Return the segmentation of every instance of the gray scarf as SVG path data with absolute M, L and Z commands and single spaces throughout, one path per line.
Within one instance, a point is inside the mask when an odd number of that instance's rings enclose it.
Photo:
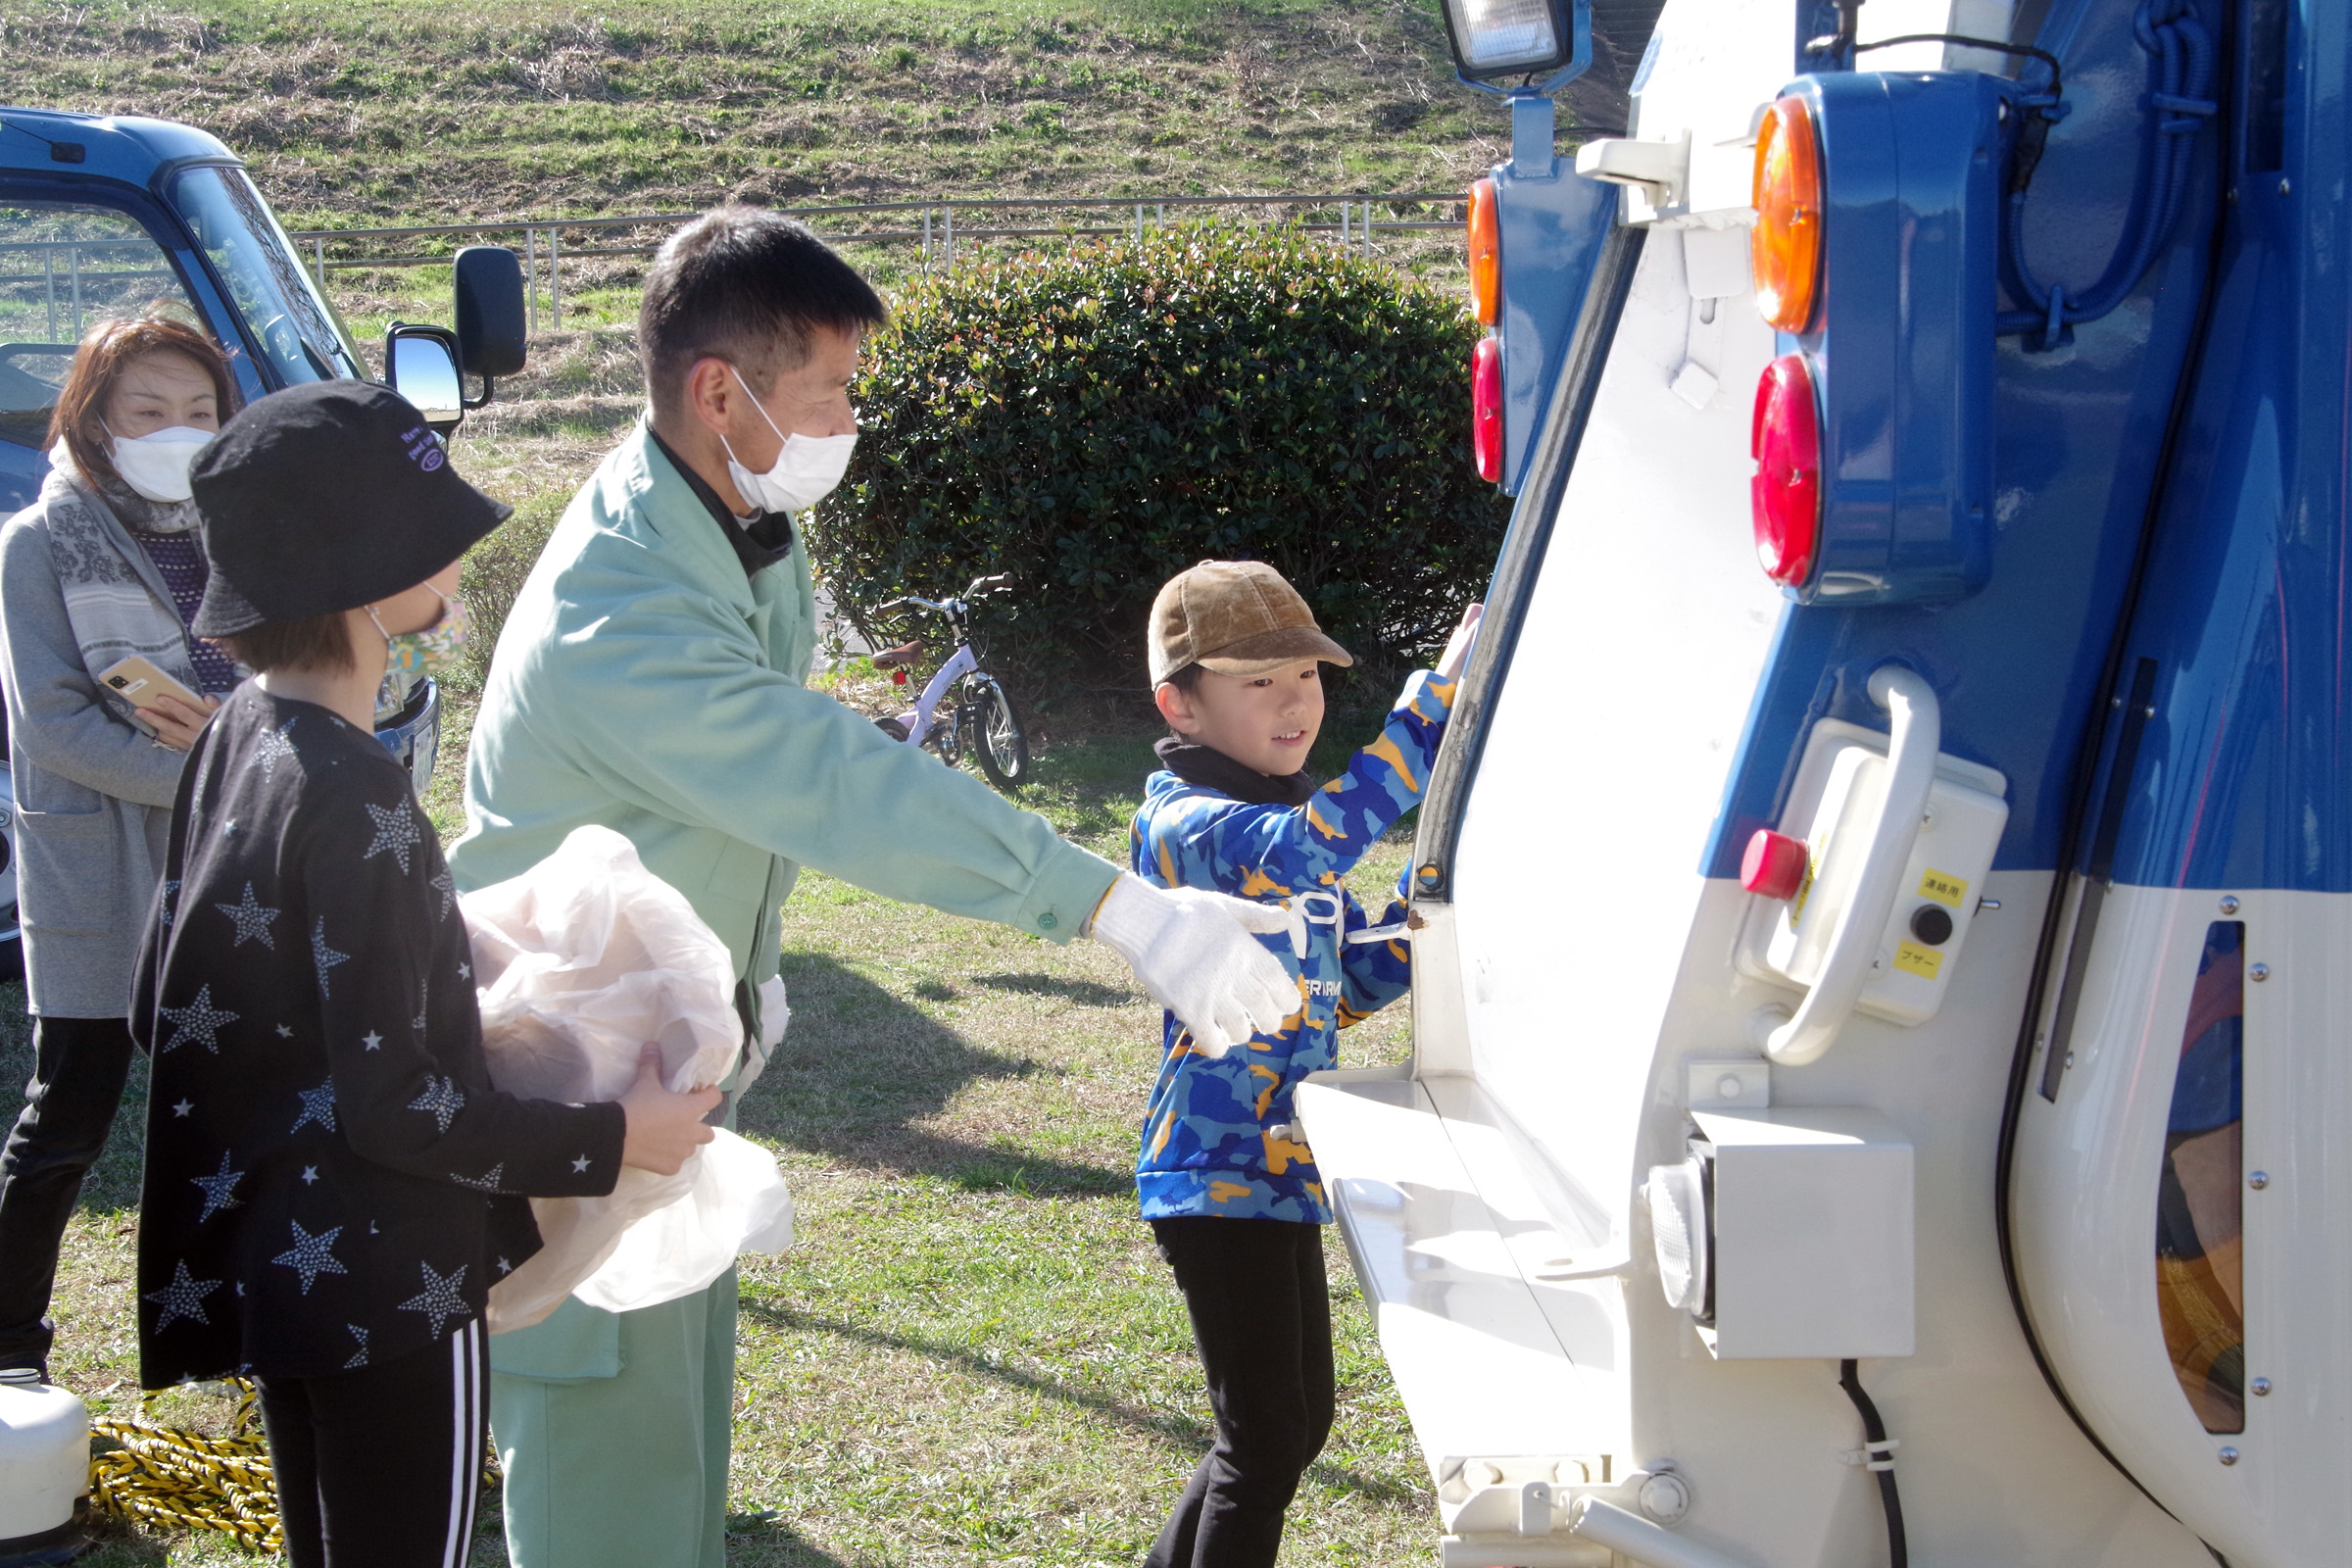
M 200 689 L 182 622 L 158 572 L 132 535 L 131 526 L 153 533 L 182 533 L 199 521 L 193 503 L 153 503 L 126 492 L 108 495 L 79 472 L 61 445 L 51 453 L 53 467 L 42 488 L 52 564 L 82 661 L 94 683 L 107 668 L 136 654 L 192 690 Z M 110 710 L 128 721 L 131 708 L 99 684 Z

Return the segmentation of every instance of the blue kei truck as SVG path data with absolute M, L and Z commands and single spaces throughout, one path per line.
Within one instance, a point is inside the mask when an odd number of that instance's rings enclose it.
M 1461 79 L 1508 101 L 1511 152 L 1470 194 L 1473 459 L 1517 504 L 1416 831 L 1413 1059 L 1310 1080 L 1298 1103 L 1432 1479 L 1447 1566 L 2329 1568 L 2352 1552 L 2352 6 L 2308 0 L 1446 0 Z
M 217 139 L 191 126 L 156 120 L 0 107 L 0 519 L 31 503 L 50 467 L 48 422 L 85 329 L 110 318 L 160 308 L 198 323 L 226 350 L 241 402 L 304 381 L 342 377 L 375 378 L 347 328 L 235 156 Z M 396 322 L 383 347 L 384 377 L 444 434 L 489 398 L 492 379 L 521 370 L 526 351 L 519 267 L 512 251 L 481 245 L 454 257 L 456 329 Z M 433 769 L 439 738 L 439 694 L 430 679 L 395 674 L 378 700 L 378 734 L 422 790 Z M 0 971 L 21 969 L 12 858 L 0 844 Z M 0 763 L 0 818 L 14 819 L 4 761 Z

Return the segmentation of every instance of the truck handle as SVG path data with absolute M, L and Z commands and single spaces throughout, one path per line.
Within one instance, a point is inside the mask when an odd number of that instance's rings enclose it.
M 1867 688 L 1871 700 L 1890 714 L 1889 770 L 1884 806 L 1853 892 L 1836 924 L 1818 979 L 1794 1014 L 1768 1035 L 1764 1053 L 1775 1063 L 1797 1066 L 1815 1061 L 1828 1050 L 1849 1018 L 1877 957 L 1878 945 L 1894 907 L 1925 813 L 1940 749 L 1940 707 L 1931 686 L 1907 666 L 1888 662 L 1872 671 Z

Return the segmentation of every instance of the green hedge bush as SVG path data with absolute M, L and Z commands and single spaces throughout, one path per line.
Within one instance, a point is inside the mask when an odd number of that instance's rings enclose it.
M 872 635 L 871 608 L 907 592 L 937 598 L 985 573 L 1009 572 L 1017 586 L 981 616 L 991 660 L 1040 678 L 1096 689 L 1144 685 L 1143 627 L 1152 597 L 1164 579 L 1204 558 L 1266 560 L 1298 585 L 1327 629 L 1378 672 L 1435 645 L 1487 580 L 1508 516 L 1507 502 L 1470 466 L 1467 366 L 1477 330 L 1452 295 L 1301 231 L 1185 228 L 924 274 L 897 293 L 895 325 L 873 343 L 857 394 L 863 433 L 848 479 L 811 525 L 811 550 L 840 607 Z

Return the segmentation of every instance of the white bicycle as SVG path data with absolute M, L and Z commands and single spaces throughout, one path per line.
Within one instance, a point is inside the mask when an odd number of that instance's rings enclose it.
M 1012 587 L 1008 575 L 976 578 L 960 596 L 935 601 L 909 596 L 877 607 L 877 616 L 904 608 L 931 612 L 944 618 L 955 650 L 924 686 L 912 709 L 877 724 L 905 745 L 928 747 L 953 766 L 968 745 L 991 783 L 1005 790 L 1026 782 L 1029 772 L 1028 742 L 1018 710 L 1006 688 L 980 667 L 968 631 L 973 601 Z M 929 655 L 920 637 L 874 654 L 870 662 L 901 686 L 909 684 L 908 668 Z

